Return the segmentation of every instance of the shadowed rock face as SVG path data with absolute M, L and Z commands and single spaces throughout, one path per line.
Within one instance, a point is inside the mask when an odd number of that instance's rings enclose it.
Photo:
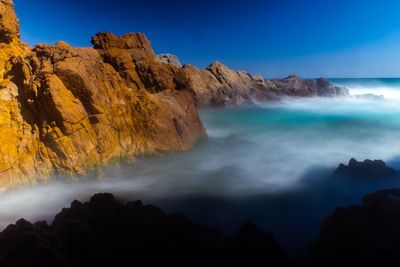
M 400 241 L 400 190 L 397 189 L 379 191 L 368 195 L 363 198 L 363 205 L 352 206 L 345 208 L 338 208 L 322 222 L 319 240 L 312 245 L 312 251 L 309 261 L 309 266 L 398 266 L 399 261 Z
M 149 205 L 145 206 L 139 201 L 123 204 L 119 202 L 110 194 L 96 194 L 89 202 L 83 203 L 76 201 L 72 202 L 71 207 L 62 210 L 55 218 L 51 226 L 44 222 L 40 222 L 33 224 L 21 219 L 14 225 L 10 225 L 0 235 L 0 266 L 72 266 L 126 266 L 127 262 L 135 266 L 268 266 L 288 266 L 288 262 L 286 257 L 271 235 L 260 230 L 253 224 L 249 223 L 242 225 L 235 239 L 229 239 L 222 236 L 213 229 L 193 223 L 182 214 L 165 215 L 159 208 Z

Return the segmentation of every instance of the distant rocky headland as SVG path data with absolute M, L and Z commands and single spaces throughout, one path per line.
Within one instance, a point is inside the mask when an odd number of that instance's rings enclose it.
M 276 100 L 285 96 L 307 97 L 344 95 L 348 93 L 345 88 L 334 86 L 324 79 L 313 79 L 303 80 L 294 75 L 280 80 L 269 80 L 244 72 L 232 70 L 220 63 L 214 62 L 205 71 L 190 65 L 181 66 L 177 58 L 168 54 L 156 56 L 146 35 L 139 33 L 131 33 L 119 37 L 111 33 L 100 33 L 92 38 L 93 48 L 75 48 L 62 41 L 52 45 L 39 44 L 32 48 L 20 40 L 19 25 L 12 0 L 0 0 L 0 126 L 0 189 L 45 180 L 53 174 L 84 175 L 89 169 L 127 157 L 143 154 L 190 149 L 198 139 L 204 137 L 206 133 L 195 106 L 216 106 L 235 105 L 256 101 Z

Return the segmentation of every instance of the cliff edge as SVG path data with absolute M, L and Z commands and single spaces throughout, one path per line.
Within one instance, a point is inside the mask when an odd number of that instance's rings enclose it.
M 155 55 L 148 38 L 143 33 L 130 33 L 120 36 L 105 32 L 95 35 L 92 39 L 93 48 L 75 48 L 64 42 L 59 42 L 54 45 L 39 44 L 32 48 L 20 41 L 19 25 L 12 0 L 0 0 L 0 143 L 0 189 L 48 179 L 51 174 L 83 175 L 92 168 L 123 158 L 143 154 L 190 149 L 206 133 L 195 106 L 216 106 L 237 105 L 248 102 L 276 100 L 284 96 L 335 96 L 348 93 L 344 88 L 336 87 L 323 79 L 303 80 L 294 75 L 282 80 L 269 80 L 241 71 L 232 70 L 217 61 L 213 63 L 204 71 L 190 65 L 181 66 L 178 58 L 170 54 Z
M 55 46 L 41 45 L 32 48 L 20 41 L 18 21 L 14 11 L 14 6 L 11 0 L 0 0 L 0 153 L 0 187 L 5 188 L 47 179 L 52 174 L 84 175 L 91 168 L 125 157 L 131 157 L 139 154 L 178 150 L 186 150 L 192 147 L 197 139 L 205 135 L 205 130 L 196 110 L 193 98 L 189 91 L 180 86 L 174 75 L 179 75 L 179 68 L 162 63 L 156 58 L 146 37 L 142 34 L 130 34 L 113 39 L 114 35 L 104 34 L 97 36 L 95 48 L 74 48 L 64 42 L 58 42 Z

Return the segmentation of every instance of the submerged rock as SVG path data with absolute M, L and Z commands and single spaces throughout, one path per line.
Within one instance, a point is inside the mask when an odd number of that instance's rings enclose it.
M 123 204 L 109 194 L 96 194 L 88 202 L 82 203 L 78 201 L 72 202 L 71 207 L 63 209 L 55 218 L 51 226 L 44 222 L 32 224 L 24 220 L 20 220 L 14 225 L 8 226 L 0 235 L 0 266 L 44 266 L 64 266 L 125 266 L 127 262 L 137 266 L 219 266 L 273 266 L 277 267 L 289 265 L 286 257 L 271 235 L 260 230 L 253 224 L 249 223 L 242 226 L 234 239 L 225 238 L 215 230 L 205 226 L 194 224 L 183 214 L 175 214 L 167 215 L 158 208 L 150 205 L 143 205 L 140 201 L 130 202 Z
M 360 180 L 360 179 L 370 181 L 368 180 L 377 181 L 381 179 L 385 179 L 392 178 L 396 177 L 400 175 L 400 173 L 394 169 L 386 165 L 385 161 L 379 160 L 366 160 L 362 162 L 358 162 L 356 159 L 351 159 L 347 166 L 341 163 L 332 176 L 336 177 L 353 178 Z

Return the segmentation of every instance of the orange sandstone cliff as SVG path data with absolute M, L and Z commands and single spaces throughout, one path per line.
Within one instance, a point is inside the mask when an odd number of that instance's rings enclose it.
M 181 69 L 161 62 L 156 58 L 148 40 L 143 34 L 131 34 L 120 37 L 108 34 L 102 34 L 92 38 L 96 48 L 74 48 L 63 42 L 59 42 L 55 46 L 41 45 L 31 48 L 20 41 L 18 21 L 14 11 L 14 6 L 12 0 L 0 0 L 0 187 L 4 188 L 48 179 L 51 174 L 83 175 L 91 168 L 125 157 L 131 157 L 139 154 L 190 149 L 197 139 L 205 135 L 205 130 L 196 110 L 192 94 L 181 84 L 180 77 Z
M 109 33 L 99 33 L 92 38 L 93 48 L 75 48 L 64 42 L 53 45 L 37 45 L 33 48 L 20 41 L 19 25 L 12 0 L 0 0 L 0 189 L 33 182 L 47 180 L 51 174 L 84 175 L 88 170 L 113 161 L 142 154 L 190 149 L 206 133 L 195 106 L 222 106 L 263 101 L 276 100 L 283 96 L 307 97 L 312 96 L 334 96 L 348 94 L 346 89 L 332 85 L 325 79 L 311 79 L 305 80 L 292 76 L 279 80 L 269 80 L 241 71 L 232 70 L 218 62 L 212 63 L 205 71 L 190 65 L 181 66 L 177 57 L 170 54 L 156 55 L 145 35 L 140 33 L 131 33 L 120 36 Z

